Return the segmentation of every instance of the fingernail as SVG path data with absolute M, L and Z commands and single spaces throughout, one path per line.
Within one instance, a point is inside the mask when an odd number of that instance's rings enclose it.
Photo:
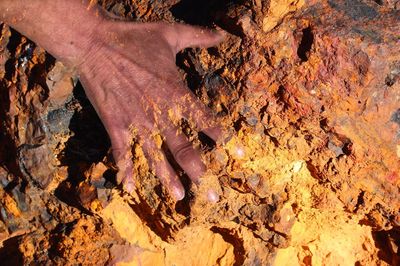
M 135 187 L 134 183 L 130 180 L 129 180 L 124 184 L 124 188 L 128 193 L 132 193 Z
M 214 189 L 209 189 L 207 192 L 207 199 L 212 203 L 217 203 L 219 200 L 219 196 L 216 191 L 212 190 Z
M 176 200 L 178 201 L 182 200 L 185 196 L 185 192 L 184 190 L 177 187 L 174 187 L 173 190 L 173 194 Z
M 227 32 L 221 28 L 220 27 L 216 27 L 215 31 L 220 35 L 222 36 L 220 37 L 226 38 L 227 34 Z

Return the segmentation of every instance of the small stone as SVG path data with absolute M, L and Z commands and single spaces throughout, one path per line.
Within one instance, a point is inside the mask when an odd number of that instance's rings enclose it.
M 7 172 L 4 168 L 0 167 L 0 186 L 3 188 L 7 186 L 10 182 L 7 177 L 8 177 L 8 173 Z
M 19 157 L 19 163 L 25 170 L 29 176 L 31 178 L 42 188 L 46 188 L 52 180 L 54 176 L 54 167 L 52 164 L 51 159 L 52 153 L 48 145 L 41 145 L 37 146 L 31 145 L 25 145 L 21 147 Z
M 19 187 L 17 187 L 12 190 L 13 199 L 15 200 L 18 207 L 22 212 L 25 212 L 29 210 L 28 205 L 26 201 L 26 195 L 20 191 Z
M 250 106 L 244 105 L 239 112 L 240 114 L 244 116 L 248 113 L 250 112 L 251 108 L 249 107 Z
M 257 125 L 258 121 L 258 119 L 256 117 L 252 116 L 250 118 L 249 116 L 246 120 L 247 122 L 250 126 L 254 126 Z
M 239 171 L 236 171 L 232 173 L 232 178 L 237 179 L 239 179 L 243 180 L 245 178 L 245 174 L 244 173 Z
M 8 231 L 6 227 L 3 222 L 0 221 L 0 243 L 7 239 L 8 239 L 9 236 Z
M 328 147 L 331 151 L 335 153 L 336 157 L 337 157 L 344 154 L 343 149 L 340 147 L 334 144 L 330 141 L 328 143 Z
M 43 210 L 40 215 L 42 222 L 46 223 L 50 221 L 52 218 L 52 216 L 45 210 Z
M 251 188 L 255 188 L 259 185 L 260 181 L 260 176 L 256 174 L 249 176 L 247 180 L 247 181 Z
M 214 157 L 217 162 L 223 165 L 226 165 L 228 161 L 228 157 L 226 153 L 222 150 L 216 150 L 214 153 Z
M 105 189 L 99 188 L 97 190 L 97 195 L 98 199 L 101 203 L 103 208 L 105 208 L 108 204 L 110 200 L 111 194 L 111 193 L 109 189 Z
M 68 131 L 68 127 L 70 123 L 73 116 L 74 112 L 73 110 L 68 110 L 67 108 L 63 107 L 63 108 L 52 110 L 48 112 L 47 117 L 47 122 L 49 129 L 53 134 L 62 133 L 67 133 Z
M 293 164 L 293 168 L 292 169 L 294 173 L 297 173 L 301 170 L 303 163 L 302 161 L 297 161 Z
M 92 201 L 94 201 L 97 197 L 97 192 L 94 186 L 89 185 L 88 183 L 82 182 L 79 185 L 77 193 L 78 193 L 78 196 L 79 200 L 83 207 L 89 209 L 89 207 Z
M 85 174 L 90 180 L 91 181 L 89 182 L 97 188 L 104 188 L 106 181 L 105 177 L 104 179 L 104 174 L 108 169 L 101 161 L 100 163 L 93 165 L 92 166 Z
M 243 147 L 236 147 L 235 152 L 235 154 L 239 159 L 244 158 L 245 154 L 245 151 Z

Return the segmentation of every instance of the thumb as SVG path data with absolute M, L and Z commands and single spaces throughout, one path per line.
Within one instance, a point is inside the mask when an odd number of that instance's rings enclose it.
M 189 47 L 197 47 L 204 48 L 214 46 L 222 42 L 225 37 L 225 35 L 222 31 L 218 32 L 209 30 L 201 27 L 185 25 L 186 24 L 173 24 L 169 25 L 166 31 L 166 36 L 168 41 L 172 47 L 174 47 L 176 52 Z

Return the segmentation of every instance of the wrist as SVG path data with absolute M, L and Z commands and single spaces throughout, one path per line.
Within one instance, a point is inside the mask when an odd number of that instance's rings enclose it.
M 91 43 L 99 27 L 100 29 L 106 20 L 98 6 L 89 7 L 89 1 L 75 0 L 33 0 L 29 1 L 25 0 L 3 0 L 0 4 L 0 13 L 3 21 L 41 46 L 58 59 L 70 65 L 74 65 L 82 59 L 90 48 Z
M 54 25 L 57 28 L 51 33 L 51 37 L 46 40 L 33 40 L 43 47 L 56 58 L 71 66 L 76 66 L 82 62 L 93 48 L 93 44 L 98 37 L 104 32 L 107 24 L 107 19 L 96 5 L 90 9 L 85 6 L 81 5 L 78 9 L 76 14 L 71 13 L 67 15 L 69 20 L 56 19 Z
M 72 66 L 76 66 L 82 63 L 82 61 L 86 59 L 88 55 L 94 48 L 95 40 L 106 30 L 107 20 L 100 15 L 97 16 L 89 16 L 83 19 L 79 24 L 84 25 L 84 26 L 71 27 L 61 24 L 60 29 L 63 33 L 54 37 L 51 43 L 48 44 L 47 50 L 56 58 Z

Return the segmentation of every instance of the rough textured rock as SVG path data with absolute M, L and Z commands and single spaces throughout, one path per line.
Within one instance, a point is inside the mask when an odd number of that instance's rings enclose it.
M 109 12 L 138 21 L 177 21 L 210 27 L 218 26 L 228 32 L 228 38 L 218 47 L 207 49 L 188 49 L 177 55 L 177 63 L 189 87 L 216 112 L 233 136 L 225 146 L 208 144 L 202 136 L 187 130 L 194 142 L 203 148 L 203 157 L 209 169 L 201 186 L 192 186 L 183 173 L 182 179 L 190 192 L 182 202 L 174 203 L 155 177 L 140 167 L 135 171 L 143 185 L 130 196 L 115 185 L 115 170 L 106 133 L 77 80 L 70 71 L 40 48 L 5 25 L 1 25 L 0 48 L 0 200 L 0 260 L 10 265 L 21 264 L 91 265 L 95 264 L 144 265 L 393 265 L 399 264 L 400 226 L 399 168 L 400 164 L 400 2 L 395 0 L 375 1 L 360 0 L 318 1 L 305 0 L 265 1 L 120 1 L 99 1 Z M 220 198 L 213 205 L 205 198 L 210 187 L 218 192 Z M 134 165 L 141 166 L 145 159 L 137 151 Z

